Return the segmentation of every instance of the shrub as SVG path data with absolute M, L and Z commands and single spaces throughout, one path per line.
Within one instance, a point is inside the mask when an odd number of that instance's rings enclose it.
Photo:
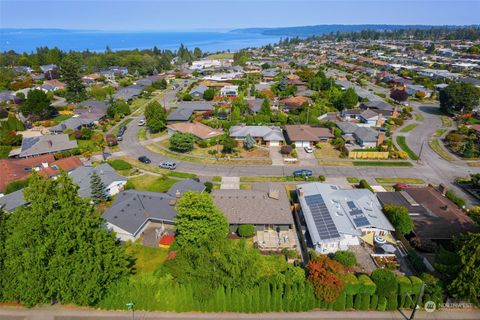
M 201 148 L 207 148 L 209 145 L 208 141 L 204 140 L 200 140 L 198 143 L 198 146 Z
M 121 159 L 116 159 L 108 162 L 115 170 L 128 170 L 132 168 L 132 165 L 131 165 L 127 162 Z
M 213 188 L 213 183 L 209 181 L 205 182 L 204 184 L 206 188 L 205 191 L 209 193 L 211 193 L 211 192 Z
M 397 293 L 397 284 L 395 274 L 389 270 L 385 269 L 376 269 L 371 273 L 371 278 L 377 287 L 377 292 L 380 297 L 385 297 L 390 296 Z
M 5 190 L 5 194 L 13 193 L 14 192 L 22 189 L 28 186 L 29 180 L 30 179 L 22 179 L 24 180 L 20 180 L 14 181 L 8 184 Z
M 389 204 L 384 206 L 384 211 L 387 217 L 392 224 L 396 230 L 404 235 L 411 233 L 413 230 L 413 222 L 409 214 L 408 209 L 402 206 L 394 205 Z
M 411 282 L 409 278 L 405 276 L 397 276 L 398 290 L 398 294 L 401 295 L 407 295 L 412 293 L 412 286 Z
M 371 278 L 366 275 L 363 274 L 358 277 L 358 278 L 360 286 L 359 287 L 359 293 L 362 294 L 366 294 L 371 295 L 375 293 L 376 291 L 377 286 Z
M 323 175 L 319 175 L 318 177 L 318 181 L 323 182 L 326 180 L 325 176 Z
M 374 294 L 375 295 L 372 295 L 370 302 L 370 308 L 374 310 L 377 308 L 379 298 L 378 295 Z
M 238 235 L 245 238 L 251 237 L 254 235 L 255 231 L 255 229 L 253 225 L 249 224 L 242 224 L 244 225 L 240 225 L 237 230 Z
M 285 154 L 287 155 L 291 153 L 293 149 L 292 148 L 291 146 L 287 145 L 283 146 L 282 145 L 280 152 L 282 153 L 280 154 Z
M 385 311 L 387 305 L 387 301 L 386 297 L 382 296 L 381 295 L 378 299 L 378 303 L 377 308 L 378 311 Z
M 417 273 L 422 273 L 427 271 L 427 269 L 425 263 L 424 264 L 423 260 L 417 253 L 414 249 L 409 249 L 408 252 L 407 256 L 412 265 Z
M 170 144 L 170 149 L 182 153 L 190 151 L 193 149 L 194 145 L 195 138 L 193 134 L 189 133 L 182 133 L 176 132 L 174 133 L 173 133 L 169 140 Z
M 111 134 L 107 134 L 105 137 L 106 142 L 108 146 L 114 146 L 118 145 L 118 141 L 115 135 Z
M 334 260 L 341 263 L 342 264 L 347 267 L 351 267 L 356 265 L 357 263 L 355 255 L 352 252 L 348 251 L 338 251 L 334 253 L 333 253 L 331 257 Z
M 372 188 L 366 180 L 362 179 L 362 181 L 361 179 L 357 187 L 358 188 L 363 189 L 367 189 L 373 192 L 373 189 Z
M 445 196 L 459 207 L 462 208 L 465 206 L 466 202 L 463 198 L 459 197 L 453 190 L 448 190 L 445 195 L 447 195 Z

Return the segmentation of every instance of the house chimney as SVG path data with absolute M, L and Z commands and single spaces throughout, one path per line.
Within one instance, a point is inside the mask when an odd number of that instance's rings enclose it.
M 383 117 L 382 113 L 377 113 L 378 118 L 376 124 L 377 127 L 382 127 L 384 120 L 383 122 Z
M 377 143 L 377 147 L 381 145 L 381 143 L 382 145 L 385 139 L 385 132 L 381 131 L 379 131 L 378 134 Z

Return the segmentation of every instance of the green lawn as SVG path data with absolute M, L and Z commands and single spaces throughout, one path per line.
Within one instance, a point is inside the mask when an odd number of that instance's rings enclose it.
M 56 117 L 51 120 L 57 124 L 66 120 L 72 118 L 72 115 L 60 115 Z
M 415 113 L 415 120 L 419 122 L 423 121 L 424 120 L 424 116 L 423 115 L 419 113 Z
M 409 157 L 413 160 L 418 160 L 418 155 L 409 148 L 407 144 L 406 139 L 404 136 L 397 136 L 396 140 L 398 145 L 399 145 L 402 150 L 407 153 Z
M 346 178 L 349 183 L 358 183 L 359 181 L 359 179 L 355 177 L 348 177 Z
M 283 182 L 287 181 L 287 178 L 284 176 L 243 176 L 245 177 L 240 177 L 240 181 L 243 182 Z
M 353 161 L 353 165 L 356 166 L 370 166 L 391 167 L 409 167 L 414 165 L 410 162 L 404 161 L 405 162 L 397 161 Z
M 438 140 L 434 139 L 429 142 L 429 145 L 433 151 L 437 153 L 439 156 L 445 160 L 449 161 L 453 161 L 454 159 L 451 155 L 440 146 L 440 142 Z
M 449 129 L 438 129 L 438 131 L 437 129 L 433 135 L 435 137 L 440 137 Z
M 134 269 L 137 274 L 155 271 L 165 260 L 168 253 L 168 249 L 147 247 L 143 246 L 139 243 L 127 243 L 125 249 L 126 253 L 132 256 L 135 260 Z
M 143 127 L 139 129 L 138 134 L 138 140 L 141 141 L 147 140 L 147 132 L 145 127 Z
M 221 177 L 219 176 L 214 176 L 213 178 L 212 176 L 212 181 L 215 182 L 221 182 Z
M 425 182 L 424 180 L 415 178 L 385 178 L 381 177 L 379 178 L 375 178 L 375 179 L 378 183 L 385 184 L 394 184 L 398 183 L 411 184 L 424 184 Z
M 167 175 L 171 177 L 186 179 L 189 178 L 197 178 L 197 175 L 195 174 L 182 172 L 176 171 L 172 171 L 167 174 Z
M 405 133 L 406 133 L 411 131 L 417 127 L 417 124 L 410 124 L 406 126 L 399 131 Z
M 101 149 L 91 140 L 80 140 L 80 138 L 77 142 L 78 147 L 81 153 L 90 152 L 99 152 Z
M 128 184 L 132 186 L 136 190 L 140 190 L 154 192 L 165 192 L 169 190 L 175 183 L 180 181 L 176 179 L 172 179 L 160 176 L 151 175 L 149 174 L 139 176 L 135 177 L 128 180 Z
M 445 127 L 452 127 L 453 125 L 453 121 L 450 117 L 443 115 L 441 116 L 440 117 L 442 122 L 442 126 Z

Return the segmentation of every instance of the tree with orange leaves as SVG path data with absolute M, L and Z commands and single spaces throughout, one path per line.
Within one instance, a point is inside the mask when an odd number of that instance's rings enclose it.
M 342 291 L 344 286 L 343 282 L 341 281 L 341 277 L 345 272 L 343 265 L 331 259 L 324 255 L 320 255 L 315 260 L 311 260 L 307 265 L 308 273 L 309 271 L 308 279 L 313 285 L 316 297 L 321 300 L 330 303 L 334 302 L 338 298 Z

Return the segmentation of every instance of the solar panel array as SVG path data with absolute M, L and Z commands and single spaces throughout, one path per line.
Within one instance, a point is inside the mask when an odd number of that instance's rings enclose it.
M 350 215 L 353 216 L 359 215 L 364 213 L 363 212 L 360 208 L 359 209 L 353 201 L 347 201 L 347 205 L 348 205 L 351 211 L 350 210 Z
M 341 237 L 327 208 L 324 200 L 321 195 L 312 195 L 310 196 L 305 196 L 305 200 L 310 209 L 313 218 L 320 237 L 323 240 L 337 238 Z
M 358 227 L 362 227 L 370 225 L 370 223 L 368 219 L 366 217 L 362 216 L 363 217 L 358 217 L 353 219 L 356 226 Z
M 370 225 L 370 224 L 369 220 L 365 217 L 363 212 L 362 209 L 358 208 L 354 202 L 352 201 L 347 201 L 347 204 L 350 209 L 350 214 L 353 218 L 353 222 L 354 222 L 356 227 L 362 227 Z

